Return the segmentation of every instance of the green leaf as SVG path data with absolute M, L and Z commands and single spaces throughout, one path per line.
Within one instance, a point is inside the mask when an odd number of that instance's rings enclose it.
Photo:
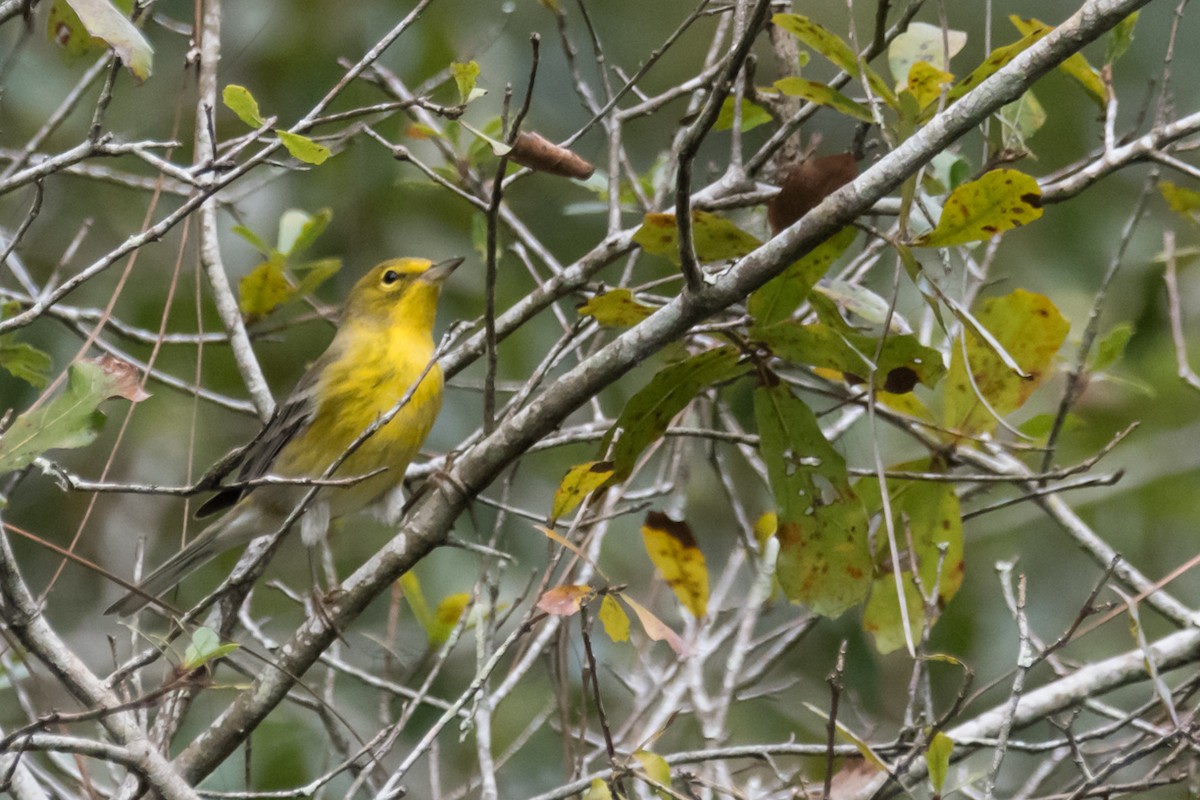
M 623 480 L 629 476 L 637 459 L 647 446 L 661 438 L 673 418 L 686 408 L 701 390 L 718 381 L 732 377 L 737 369 L 738 351 L 731 345 L 704 352 L 659 371 L 646 386 L 630 398 L 616 421 L 604 438 L 601 448 L 602 455 L 619 432 L 612 454 L 613 472 L 612 482 Z
M 768 383 L 755 390 L 754 402 L 761 450 L 778 510 L 777 538 L 780 545 L 776 575 L 786 595 L 791 601 L 803 603 L 822 616 L 835 617 L 862 601 L 871 583 L 872 569 L 867 537 L 867 519 L 862 505 L 850 487 L 844 459 L 823 436 L 812 410 L 771 374 L 766 375 Z M 826 498 L 821 487 L 829 484 L 833 496 Z
M 925 755 L 930 781 L 935 793 L 941 793 L 948 773 L 954 742 L 950 737 L 939 731 L 935 733 L 926 750 Z
M 241 85 L 229 84 L 223 90 L 222 97 L 224 105 L 235 113 L 241 121 L 250 127 L 256 129 L 263 126 L 265 122 L 261 115 L 257 101 L 248 89 Z
M 276 133 L 288 152 L 295 158 L 303 162 L 315 165 L 320 165 L 331 156 L 331 151 L 326 147 L 305 136 L 280 129 L 276 129 Z
M 655 312 L 655 308 L 636 302 L 630 289 L 616 288 L 595 295 L 586 302 L 576 307 L 581 316 L 590 316 L 606 327 L 629 327 L 637 324 Z
M 992 411 L 1002 417 L 1021 407 L 1046 377 L 1055 355 L 1065 338 L 1069 325 L 1049 299 L 1042 295 L 1018 289 L 1008 295 L 987 300 L 974 317 L 1030 377 L 1023 378 L 1013 372 L 993 349 L 971 332 L 965 333 L 966 362 L 962 336 L 953 345 L 950 369 L 945 383 L 944 427 L 969 435 L 990 432 L 998 425 Z M 976 388 L 986 401 L 986 406 L 976 393 Z M 967 362 L 971 366 L 968 378 Z
M 1103 82 L 1098 73 L 1081 53 L 1076 52 L 1058 65 L 1059 70 L 1070 77 L 1084 89 L 1103 110 L 1107 101 L 1107 92 Z M 1034 33 L 1045 35 L 1055 28 L 1035 18 L 1023 18 L 1016 15 L 1010 15 L 1009 20 L 1024 37 Z
M 13 334 L 0 335 L 0 366 L 15 377 L 22 380 L 39 389 L 43 388 L 47 385 L 52 362 L 50 355 L 28 344 L 16 341 Z
M 229 655 L 239 649 L 239 645 L 235 643 L 228 643 L 222 644 L 217 633 L 208 627 L 200 627 L 192 634 L 190 643 L 186 649 L 182 666 L 184 670 L 191 671 Z
M 938 607 L 942 607 L 955 596 L 961 585 L 963 573 L 963 533 L 961 508 L 953 485 L 946 482 L 888 479 L 888 493 L 894 521 L 903 521 L 902 543 L 911 545 L 902 556 L 903 580 L 910 631 L 914 641 L 919 638 L 925 625 L 925 603 L 909 568 L 914 559 L 922 586 L 927 593 L 937 589 Z M 906 641 L 897 595 L 894 568 L 886 534 L 882 529 L 876 534 L 878 577 L 864 613 L 863 627 L 872 637 L 879 652 L 885 654 L 904 647 Z M 869 514 L 878 514 L 882 508 L 882 496 L 877 479 L 870 477 L 860 481 L 855 487 Z M 945 473 L 945 465 L 934 458 L 892 466 L 893 471 Z M 942 559 L 941 548 L 945 548 L 946 554 Z
M 239 286 L 239 310 L 248 321 L 256 320 L 268 315 L 281 305 L 291 299 L 295 292 L 295 287 L 284 271 L 282 256 L 275 256 L 261 263 L 241 279 Z
M 123 396 L 135 402 L 146 396 L 136 387 L 136 372 L 132 372 L 134 382 L 131 386 L 131 367 L 124 362 L 104 358 L 94 361 L 86 360 L 73 363 L 69 368 L 66 388 L 42 406 L 19 415 L 0 438 L 0 474 L 24 468 L 48 450 L 83 447 L 95 440 L 105 418 L 98 406 L 109 397 Z
M 1113 64 L 1122 57 L 1131 45 L 1134 38 L 1134 32 L 1140 12 L 1134 11 L 1114 27 L 1110 33 L 1107 42 L 1105 62 L 1109 64 Z
M 1044 37 L 1050 30 L 1035 30 L 1014 43 L 997 48 L 991 52 L 980 65 L 950 90 L 947 97 L 948 103 L 953 103 L 972 90 L 987 78 L 1006 65 L 1015 57 Z
M 1200 192 L 1179 186 L 1170 181 L 1162 180 L 1158 182 L 1157 187 L 1171 209 L 1189 221 L 1197 222 L 1196 212 L 1200 211 Z
M 797 37 L 802 43 L 821 54 L 835 65 L 856 79 L 863 81 L 863 71 L 856 53 L 843 39 L 806 17 L 797 14 L 779 13 L 772 16 L 772 23 Z M 883 79 L 867 65 L 865 71 L 866 82 L 875 96 L 882 98 L 885 102 L 894 107 L 897 102 L 896 95 Z
M 288 209 L 280 217 L 277 240 L 277 250 L 288 258 L 295 258 L 307 251 L 327 227 L 332 218 L 332 210 L 326 207 L 313 215 L 299 209 Z
M 837 90 L 825 84 L 796 77 L 786 77 L 775 82 L 773 86 L 785 95 L 799 97 L 815 104 L 829 107 L 843 114 L 867 123 L 874 123 L 874 118 L 869 108 L 852 100 Z
M 668 763 L 662 756 L 647 750 L 642 749 L 634 752 L 633 756 L 640 763 L 642 770 L 649 778 L 662 786 L 669 788 L 671 784 L 670 768 Z M 655 793 L 663 800 L 671 800 L 672 796 L 659 788 Z
M 726 219 L 704 211 L 692 211 L 693 241 L 697 258 L 702 262 L 717 261 L 740 257 L 760 247 L 762 242 Z M 650 213 L 645 216 L 642 225 L 633 237 L 633 241 L 648 253 L 663 256 L 679 264 L 679 243 L 675 214 Z
M 272 248 L 254 232 L 245 226 L 241 225 L 234 225 L 231 229 L 232 232 L 240 236 L 244 239 L 256 250 L 265 257 L 271 256 Z
M 868 335 L 838 330 L 823 323 L 801 324 L 789 320 L 766 326 L 754 326 L 749 333 L 752 339 L 766 345 L 776 356 L 795 363 L 837 370 L 861 382 L 872 370 L 872 361 L 879 346 L 878 339 Z M 916 382 L 932 387 L 939 381 L 945 371 L 940 353 L 921 344 L 914 335 L 888 335 L 884 342 L 874 374 L 875 387 L 898 395 L 911 391 Z
M 1005 149 L 1019 152 L 1027 150 L 1026 141 L 1036 133 L 1044 125 L 1047 116 L 1045 110 L 1032 91 L 1028 90 L 1019 99 L 1002 107 L 998 113 L 998 117 L 1001 123 L 1001 140 Z
M 25 343 L 18 342 L 16 333 L 0 334 L 0 366 L 15 377 L 22 380 L 39 389 L 44 388 L 48 383 L 52 360 L 49 354 Z M 20 311 L 20 305 L 14 301 L 0 303 L 0 320 L 13 316 Z M 6 410 L 0 407 L 0 412 Z
M 1088 368 L 1089 372 L 1105 372 L 1112 368 L 1123 357 L 1126 347 L 1134 332 L 1133 326 L 1127 322 L 1115 326 L 1098 340 L 1092 354 Z
M 771 115 L 764 109 L 750 101 L 743 99 L 741 105 L 741 131 L 745 132 L 772 121 Z M 714 126 L 714 130 L 731 130 L 734 122 L 734 97 L 727 97 L 723 103 Z
M 967 40 L 967 34 L 961 31 L 948 29 L 922 22 L 912 22 L 907 29 L 896 37 L 889 46 L 887 55 L 888 65 L 894 80 L 899 84 L 897 89 L 912 88 L 912 68 L 918 64 L 923 64 L 942 74 L 949 68 L 949 62 L 964 46 Z
M 857 229 L 848 225 L 813 249 L 799 260 L 790 265 L 780 274 L 751 294 L 748 301 L 748 311 L 761 326 L 789 318 L 808 297 L 812 288 L 831 266 L 849 247 L 857 237 Z
M 606 461 L 591 461 L 571 467 L 562 480 L 554 496 L 550 519 L 554 522 L 573 510 L 592 492 L 609 482 L 613 474 L 613 463 Z
M 480 73 L 480 68 L 474 60 L 463 63 L 457 62 L 451 63 L 450 70 L 457 86 L 461 102 L 465 104 L 475 97 L 474 93 L 476 80 Z
M 56 2 L 49 19 L 49 36 L 73 54 L 87 53 L 91 46 L 91 37 L 101 41 L 111 48 L 139 83 L 150 77 L 154 50 L 130 19 L 108 0 L 62 0 Z
M 294 292 L 294 299 L 311 294 L 332 276 L 339 272 L 342 266 L 341 259 L 333 257 L 332 258 L 318 259 L 294 266 L 293 270 L 302 276 Z
M 875 579 L 872 583 L 869 596 L 863 611 L 862 629 L 871 636 L 877 652 L 885 655 L 904 648 L 907 641 L 903 626 L 906 617 L 909 623 L 909 635 L 914 642 L 920 640 L 924 622 L 924 602 L 908 569 L 902 572 L 902 586 L 904 590 L 907 616 L 901 614 L 894 575 L 889 569 L 884 575 Z M 882 528 L 877 535 L 884 536 Z
M 999 169 L 987 173 L 977 180 L 961 185 L 950 194 L 944 204 L 942 213 L 934 230 L 919 237 L 914 241 L 914 245 L 930 247 L 946 247 L 988 240 L 996 235 L 1038 219 L 1042 216 L 1041 190 L 1035 178 L 1015 170 Z

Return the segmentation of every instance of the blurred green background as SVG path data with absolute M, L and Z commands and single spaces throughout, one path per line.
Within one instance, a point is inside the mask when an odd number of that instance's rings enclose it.
M 1127 470 L 1120 484 L 1067 497 L 1098 533 L 1153 579 L 1196 554 L 1199 397 L 1176 379 L 1159 255 L 1164 230 L 1178 229 L 1181 249 L 1200 239 L 1153 196 L 1101 311 L 1101 331 L 1127 321 L 1137 330 L 1115 374 L 1090 384 L 1076 410 L 1084 424 L 1064 438 L 1059 464 L 1084 459 L 1136 419 L 1141 427 L 1097 468 Z M 240 223 L 272 242 L 279 217 L 288 208 L 332 209 L 333 220 L 311 255 L 342 257 L 345 268 L 318 293 L 332 305 L 369 265 L 396 255 L 469 256 L 445 291 L 439 325 L 478 318 L 484 305 L 479 213 L 367 138 L 358 137 L 323 166 L 304 170 L 263 168 L 233 188 L 237 200 L 220 214 L 224 257 L 234 281 L 256 265 L 256 253 L 229 229 Z M 454 86 L 443 75 L 450 61 L 478 60 L 487 97 L 472 104 L 466 119 L 480 128 L 499 113 L 506 84 L 521 98 L 528 77 L 531 31 L 541 34 L 541 65 L 526 127 L 560 141 L 590 119 L 573 91 L 553 16 L 537 1 L 438 0 L 379 61 L 413 87 L 442 74 L 434 101 L 454 102 Z M 1028 577 L 1030 621 L 1037 634 L 1052 640 L 1072 621 L 1102 571 L 1030 503 L 968 522 L 965 585 L 935 630 L 935 647 L 973 665 L 979 686 L 1004 674 L 1014 662 L 1018 639 L 995 577 L 994 562 L 1013 559 Z M 412 4 L 272 1 L 224 7 L 221 84 L 242 83 L 284 127 L 300 117 L 345 74 L 339 59 L 357 60 Z M 1108 266 L 1151 168 L 1139 165 L 1099 182 L 1078 199 L 1049 207 L 1042 221 L 1007 235 L 991 271 L 990 294 L 1022 287 L 1048 295 L 1073 323 L 1063 362 L 1071 363 L 1101 278 Z M 256 420 L 152 383 L 153 398 L 133 408 L 111 402 L 107 427 L 96 445 L 54 457 L 83 476 L 98 477 L 111 457 L 108 480 L 184 484 L 257 430 Z M 80 554 L 128 577 L 138 542 L 145 538 L 152 564 L 177 547 L 181 530 L 198 531 L 181 500 L 135 496 L 64 494 L 49 477 L 31 473 L 10 490 L 5 521 L 65 546 L 81 526 Z M 44 206 L 16 253 L 39 284 L 69 276 L 137 231 L 150 206 L 148 193 L 89 178 L 58 175 L 45 183 Z M 841 638 L 849 638 L 849 720 L 886 737 L 898 720 L 911 667 L 906 655 L 875 655 L 853 612 L 816 630 L 777 670 L 799 683 L 786 695 L 825 705 L 824 681 Z M 187 65 L 189 39 L 152 20 L 145 29 L 155 51 L 155 75 L 140 87 L 121 74 L 104 126 L 122 141 L 178 139 L 172 160 L 190 162 L 196 78 Z M 23 147 L 91 62 L 67 62 L 44 37 L 44 9 L 28 34 L 17 19 L 0 27 L 0 149 Z M 178 228 L 138 253 L 113 313 L 126 323 L 157 330 L 175 262 L 182 259 L 178 287 L 167 324 L 170 331 L 220 330 L 205 287 L 196 310 L 196 231 Z M 601 240 L 606 227 L 593 186 L 536 174 L 513 185 L 507 201 L 562 263 L 571 263 Z M 1096 150 L 1103 134 L 1095 103 L 1057 72 L 1035 89 L 1049 116 L 1019 168 L 1043 176 Z M 678 24 L 690 5 L 612 0 L 589 6 L 608 63 L 631 74 Z M 118 591 L 91 571 L 70 565 L 48 600 L 51 619 L 99 671 L 110 661 L 107 638 L 122 630 L 95 615 Z M 1161 90 L 1163 51 L 1174 7 L 1155 2 L 1142 14 L 1133 47 L 1116 68 L 1120 135 L 1135 129 Z M 254 739 L 259 788 L 283 787 L 316 770 L 323 748 L 283 711 Z M 277 396 L 285 392 L 332 335 L 332 326 L 316 318 L 285 326 L 272 318 L 274 333 L 256 339 L 256 349 Z M 734 525 L 707 462 L 697 458 L 689 482 L 688 517 L 714 570 L 735 545 Z M 822 723 L 793 700 L 742 702 L 733 721 L 734 740 L 820 740 Z M 237 398 L 246 396 L 225 346 L 163 346 L 157 368 Z M 540 453 L 525 460 L 509 502 L 544 513 L 564 469 L 594 456 L 591 443 Z M 455 380 L 427 450 L 445 453 L 480 424 L 482 367 L 477 363 Z M 602 566 L 615 578 L 639 587 L 674 624 L 636 537 L 639 517 L 628 517 L 609 539 Z M 532 371 L 562 329 L 546 314 L 500 345 L 500 378 L 519 382 Z M 679 101 L 626 127 L 626 146 L 637 169 L 650 170 L 687 111 Z M 640 88 L 651 95 L 694 75 L 716 22 L 706 18 L 654 68 Z M 450 549 L 423 561 L 417 572 L 431 597 L 469 590 L 480 568 L 476 556 Z M 519 559 L 506 578 L 510 602 L 545 561 L 546 545 L 526 522 L 509 518 L 499 543 Z M 556 785 L 561 771 L 557 737 L 544 730 L 516 762 L 530 792 Z M 970 35 L 954 64 L 961 75 L 985 54 L 982 3 L 949 5 L 946 22 Z M 350 521 L 334 543 L 344 575 L 383 541 L 387 532 L 370 521 Z M 79 349 L 82 338 L 59 322 L 42 318 L 20 337 L 51 353 L 60 372 Z M 1077 5 L 1065 0 L 994 5 L 994 45 L 1017 39 L 1004 15 L 1029 12 L 1056 24 Z M 1177 51 L 1170 92 L 1181 115 L 1200 104 L 1196 47 Z M 1131 648 L 1128 628 L 1118 621 L 1072 645 L 1067 654 L 1089 660 Z M 506 252 L 501 261 L 497 303 L 504 309 L 536 286 L 521 261 Z M 549 688 L 529 682 L 511 704 L 522 712 L 499 721 L 498 740 L 514 736 L 549 696 Z M 845 149 L 854 128 L 823 111 L 803 131 L 827 154 Z M 125 260 L 66 298 L 68 305 L 100 309 L 113 294 Z M 13 543 L 31 585 L 44 586 L 58 563 L 48 552 L 18 538 Z M 93 112 L 89 98 L 45 144 L 41 152 L 63 151 L 83 139 Z M 697 186 L 724 171 L 729 133 L 713 133 L 697 161 Z M 28 187 L 0 196 L 0 228 L 11 235 L 33 201 Z M 596 86 L 596 62 L 573 7 L 567 10 L 584 80 Z M 38 392 L 0 372 L 0 408 L 26 408 Z M 436 163 L 431 144 L 403 139 L 406 121 L 398 115 L 378 125 L 378 132 Z M 304 586 L 307 558 L 296 548 L 272 565 L 272 575 Z M 480 504 L 457 527 L 462 538 L 487 538 L 495 512 Z M 258 599 L 279 621 L 272 634 L 290 632 L 296 611 L 267 588 Z M 397 645 L 399 659 L 416 662 L 424 647 L 423 633 L 406 618 Z M 474 663 L 468 646 L 438 682 L 448 695 L 469 678 Z M 184 598 L 199 598 L 234 562 L 231 554 L 184 586 Z M 656 369 L 648 363 L 602 399 L 609 414 Z M 385 99 L 377 89 L 356 82 L 332 105 L 335 110 Z M 1064 385 L 1058 378 L 1040 390 L 1021 417 L 1054 410 Z M 796 4 L 835 31 L 848 29 L 843 6 Z M 869 440 L 859 431 L 842 443 L 852 466 L 869 465 Z M 162 0 L 153 13 L 189 25 L 195 9 L 181 0 Z M 636 264 L 636 283 L 672 274 L 667 262 L 645 256 Z M 601 132 L 593 129 L 574 148 L 599 165 L 605 162 Z M 1184 260 L 1181 275 L 1185 310 L 1195 309 L 1200 282 Z M 227 109 L 214 110 L 220 140 L 247 130 Z M 153 176 L 150 168 L 130 157 L 95 163 L 100 168 Z M 959 679 L 951 668 L 935 667 L 939 699 L 949 701 Z M 446 773 L 470 769 L 470 748 L 443 752 Z M 1171 585 L 1178 598 L 1195 602 L 1200 582 L 1190 573 Z M 91 227 L 71 263 L 58 267 L 67 245 L 88 220 Z M 875 4 L 854 3 L 859 38 L 869 32 Z M 617 672 L 633 658 L 626 649 L 605 646 L 602 657 Z M 971 135 L 957 149 L 978 168 L 983 140 Z M 758 510 L 770 504 L 764 487 L 738 476 Z M 759 46 L 759 84 L 773 80 L 770 52 Z M 767 228 L 760 208 L 737 219 L 760 235 Z M 695 735 L 685 723 L 664 738 L 663 750 Z M 153 208 L 153 220 L 179 205 L 180 198 L 164 194 Z M 1181 43 L 1200 36 L 1195 15 L 1182 19 Z M 895 462 L 912 455 L 911 445 L 888 438 Z M 767 138 L 771 125 L 747 133 L 748 153 Z M 108 336 L 143 360 L 151 347 Z M 617 283 L 626 263 L 620 260 L 597 277 Z M 361 624 L 381 626 L 387 605 L 381 602 Z M 1152 637 L 1168 628 L 1149 612 L 1142 617 Z M 193 723 L 224 706 L 199 700 Z M 827 66 L 815 57 L 805 76 L 828 78 Z M 892 281 L 887 267 L 869 284 L 882 292 Z M 0 723 L 19 724 L 16 707 L 5 703 Z M 798 612 L 781 603 L 768 618 L 780 621 Z M 1085 51 L 1095 64 L 1104 60 L 1102 42 Z M 975 501 L 982 505 L 1009 493 L 999 489 Z M 421 731 L 432 715 L 421 713 L 410 728 Z M 281 318 L 313 315 L 296 307 Z M 938 22 L 933 7 L 917 19 Z M 1007 696 L 1002 686 L 985 703 Z

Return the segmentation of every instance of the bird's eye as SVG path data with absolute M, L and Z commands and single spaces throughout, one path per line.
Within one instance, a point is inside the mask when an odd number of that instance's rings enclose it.
M 400 280 L 400 274 L 393 270 L 389 270 L 384 273 L 382 280 L 385 285 L 390 285 L 395 283 Z

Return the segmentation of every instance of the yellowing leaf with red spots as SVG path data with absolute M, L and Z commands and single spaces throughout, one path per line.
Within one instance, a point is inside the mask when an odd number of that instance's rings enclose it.
M 693 241 L 696 257 L 702 262 L 719 261 L 743 256 L 761 246 L 761 242 L 755 237 L 718 215 L 702 211 L 692 211 Z M 651 213 L 645 216 L 642 225 L 633 237 L 633 241 L 649 253 L 666 257 L 675 263 L 679 263 L 679 242 L 675 214 Z
M 1041 190 L 1035 178 L 1015 170 L 999 169 L 987 173 L 977 180 L 961 185 L 951 193 L 945 202 L 937 226 L 914 241 L 915 245 L 930 247 L 945 247 L 987 240 L 998 234 L 1029 223 L 1042 216 Z
M 629 327 L 637 324 L 655 312 L 654 308 L 637 302 L 629 289 L 619 288 L 595 295 L 589 300 L 576 308 L 582 316 L 590 316 L 605 327 Z
M 583 602 L 590 597 L 593 591 L 589 585 L 561 585 L 546 591 L 539 599 L 536 604 L 539 609 L 554 616 L 570 616 L 578 612 Z
M 603 461 L 593 461 L 573 466 L 568 470 L 555 494 L 550 519 L 555 520 L 568 513 L 576 507 L 593 491 L 604 485 L 613 474 L 613 466 L 611 462 Z
M 1046 296 L 1018 289 L 1008 295 L 987 300 L 974 317 L 1030 377 L 1022 378 L 1004 364 L 994 349 L 970 332 L 965 333 L 965 349 L 961 335 L 953 345 L 950 370 L 944 383 L 944 426 L 967 435 L 991 432 L 997 424 L 994 414 L 1005 416 L 1023 405 L 1031 394 L 1044 380 L 1069 329 L 1069 323 Z
M 607 635 L 614 642 L 627 642 L 630 623 L 628 616 L 621 607 L 619 602 L 610 594 L 605 594 L 602 599 L 598 616 Z
M 675 520 L 662 512 L 650 512 L 643 523 L 641 530 L 646 551 L 657 570 L 682 604 L 696 619 L 706 616 L 709 591 L 706 562 L 687 523 Z

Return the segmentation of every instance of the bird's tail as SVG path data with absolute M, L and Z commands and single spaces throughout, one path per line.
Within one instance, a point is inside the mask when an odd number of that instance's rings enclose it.
M 229 543 L 222 541 L 227 519 L 221 519 L 209 526 L 188 545 L 142 579 L 135 591 L 131 591 L 107 609 L 104 614 L 116 614 L 123 617 L 134 613 L 178 584 L 182 579 L 214 558 L 230 547 Z

